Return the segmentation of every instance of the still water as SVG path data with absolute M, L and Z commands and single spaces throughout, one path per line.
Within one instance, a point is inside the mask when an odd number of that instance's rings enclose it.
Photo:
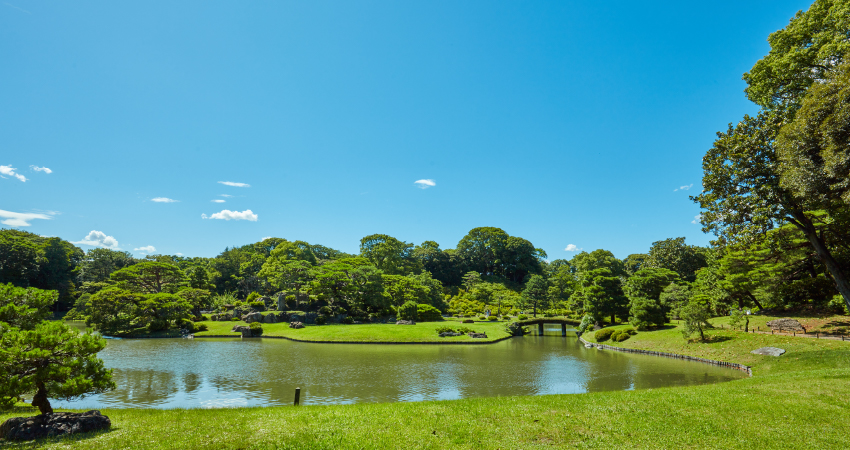
M 515 395 L 565 394 L 714 383 L 743 378 L 742 372 L 694 362 L 586 348 L 573 336 L 526 336 L 488 345 L 449 346 L 419 345 L 311 344 L 274 339 L 164 339 L 112 340 L 99 355 L 114 372 L 117 390 L 71 402 L 56 402 L 54 406 L 80 408 L 198 408 L 283 405 L 292 403 L 296 386 L 301 388 L 301 404 L 333 404 L 436 400 Z

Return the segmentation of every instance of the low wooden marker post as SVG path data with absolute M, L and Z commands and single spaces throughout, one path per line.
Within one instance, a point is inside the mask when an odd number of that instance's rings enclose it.
M 295 395 L 294 404 L 295 406 L 299 406 L 300 401 L 300 397 L 301 391 L 300 387 L 297 387 L 295 391 Z

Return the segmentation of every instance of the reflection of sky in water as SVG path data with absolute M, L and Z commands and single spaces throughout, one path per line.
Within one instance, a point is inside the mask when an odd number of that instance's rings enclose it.
M 744 377 L 742 372 L 679 360 L 584 348 L 574 336 L 560 337 L 560 328 L 546 329 L 546 335 L 510 339 L 496 344 L 460 346 L 406 345 L 303 344 L 282 340 L 182 339 L 111 340 L 100 356 L 113 371 L 118 388 L 114 391 L 71 402 L 55 401 L 56 407 L 93 408 L 147 407 L 152 408 L 209 408 L 292 404 L 295 387 L 302 387 L 302 404 L 333 404 L 436 400 L 494 396 L 560 394 L 636 389 L 720 382 Z

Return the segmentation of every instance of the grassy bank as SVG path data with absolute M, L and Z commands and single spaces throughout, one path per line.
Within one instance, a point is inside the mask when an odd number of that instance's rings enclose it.
M 376 324 L 336 325 L 307 325 L 301 329 L 289 328 L 288 323 L 263 324 L 263 336 L 281 336 L 293 339 L 313 341 L 369 342 L 485 342 L 497 340 L 509 336 L 505 329 L 505 322 L 478 322 L 470 324 L 463 324 L 458 320 L 451 319 L 438 322 L 418 322 L 414 325 Z M 213 335 L 229 335 L 240 337 L 239 333 L 230 332 L 234 325 L 247 325 L 241 321 L 226 322 L 206 321 L 201 323 L 208 325 L 208 331 L 195 333 L 198 338 Z M 487 335 L 487 339 L 474 339 L 465 335 L 454 337 L 440 337 L 436 332 L 436 328 L 445 326 L 454 327 L 465 327 Z
M 681 353 L 753 365 L 755 377 L 713 385 L 567 395 L 486 398 L 436 402 L 194 410 L 103 410 L 113 420 L 113 430 L 99 435 L 45 442 L 43 448 L 211 449 L 312 448 L 548 448 L 553 447 L 590 448 L 845 448 L 850 432 L 850 343 L 809 339 L 747 334 L 728 330 L 711 330 L 709 343 L 687 343 L 673 326 L 667 329 L 641 333 L 618 345 Z M 779 358 L 751 355 L 749 351 L 764 345 L 780 346 L 789 352 Z M 34 414 L 33 410 L 19 410 L 0 417 Z M 20 444 L 19 448 L 31 448 L 35 444 Z

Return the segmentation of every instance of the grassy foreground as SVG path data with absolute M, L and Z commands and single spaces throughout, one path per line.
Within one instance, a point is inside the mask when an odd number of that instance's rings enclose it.
M 755 377 L 713 385 L 570 395 L 483 398 L 436 402 L 194 410 L 103 410 L 113 421 L 113 430 L 98 435 L 43 442 L 43 448 L 211 449 L 320 448 L 545 448 L 553 447 L 586 448 L 846 448 L 850 438 L 850 343 L 749 334 L 727 330 L 711 330 L 709 343 L 687 343 L 673 326 L 664 330 L 640 333 L 619 345 L 690 354 L 753 365 Z M 752 355 L 748 351 L 764 345 L 779 346 L 789 351 L 780 358 Z M 0 421 L 13 416 L 36 414 L 33 410 L 23 408 L 0 416 Z M 31 448 L 38 444 L 8 444 L 13 448 Z
M 418 322 L 414 325 L 376 324 L 336 325 L 307 325 L 301 329 L 290 329 L 287 323 L 263 324 L 263 336 L 281 336 L 301 340 L 317 341 L 380 342 L 489 342 L 509 336 L 505 329 L 505 322 L 478 322 L 470 324 L 463 324 L 458 320 L 449 319 L 437 322 Z M 234 325 L 247 325 L 241 321 L 206 321 L 201 323 L 208 325 L 208 331 L 195 333 L 196 338 L 212 335 L 231 335 L 238 338 L 241 334 L 230 332 Z M 441 338 L 435 330 L 442 326 L 457 327 L 463 326 L 480 333 L 487 333 L 487 339 L 474 339 L 467 336 L 447 337 Z

